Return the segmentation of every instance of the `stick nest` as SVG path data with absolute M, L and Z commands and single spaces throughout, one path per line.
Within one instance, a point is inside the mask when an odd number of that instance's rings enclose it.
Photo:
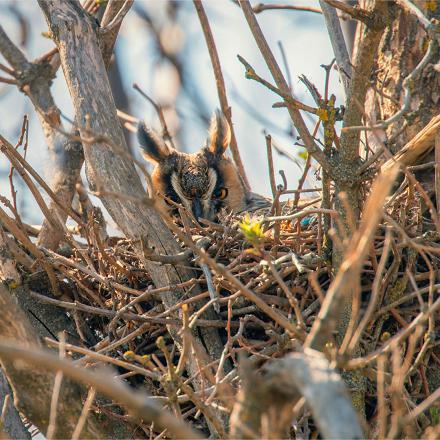
M 49 280 L 45 272 L 18 265 L 35 299 L 64 309 L 74 320 L 79 339 L 70 338 L 69 351 L 86 366 L 98 363 L 93 353 L 104 354 L 106 363 L 114 364 L 120 376 L 134 387 L 144 389 L 198 427 L 206 428 L 206 418 L 200 413 L 201 405 L 215 405 L 222 412 L 231 413 L 239 385 L 237 369 L 244 354 L 254 360 L 257 368 L 292 351 L 299 350 L 302 342 L 292 336 L 224 277 L 209 269 L 212 279 L 208 284 L 199 256 L 182 246 L 182 253 L 174 257 L 173 264 L 193 267 L 194 277 L 184 282 L 185 293 L 174 307 L 165 309 L 161 299 L 164 294 L 181 286 L 155 287 L 144 265 L 146 258 L 158 264 L 170 264 L 166 257 L 158 255 L 144 243 L 113 237 L 102 242 L 95 226 L 83 232 L 87 240 L 87 246 L 66 246 L 55 252 L 44 251 L 46 265 L 53 269 L 56 279 Z M 357 336 L 359 341 L 355 351 L 338 356 L 335 347 L 341 342 L 337 334 L 330 336 L 327 353 L 343 371 L 348 361 L 357 360 L 362 380 L 367 381 L 367 392 L 359 407 L 365 414 L 371 430 L 375 432 L 378 422 L 378 377 L 389 384 L 385 396 L 391 399 L 404 395 L 406 409 L 413 410 L 439 386 L 440 356 L 436 339 L 439 330 L 433 315 L 427 317 L 416 329 L 390 347 L 386 343 L 401 333 L 433 303 L 436 290 L 438 233 L 430 232 L 434 227 L 417 194 L 411 191 L 403 210 L 399 197 L 394 197 L 386 208 L 387 216 L 378 229 L 361 272 L 360 291 L 354 298 L 352 325 L 347 324 L 351 337 Z M 316 318 L 333 277 L 322 223 L 324 214 L 284 203 L 281 216 L 304 212 L 292 220 L 261 221 L 267 213 L 257 213 L 250 217 L 223 215 L 219 224 L 205 224 L 201 227 L 185 222 L 181 230 L 204 248 L 205 252 L 280 315 L 284 316 L 307 336 Z M 171 336 L 177 333 L 191 347 L 191 330 L 199 332 L 208 327 L 215 328 L 219 333 L 223 346 L 222 356 L 210 364 L 209 373 L 201 371 L 211 386 L 204 392 L 196 392 L 197 399 L 183 390 L 179 381 L 194 391 L 193 383 L 201 378 L 189 374 L 182 366 L 188 356 L 198 356 L 190 347 L 179 350 Z M 306 407 L 297 413 L 296 429 L 309 436 L 316 428 Z M 414 434 L 433 423 L 431 419 L 438 417 L 437 407 L 432 407 L 429 414 L 420 413 L 411 426 Z M 378 300 L 361 335 L 355 335 L 374 294 Z M 94 408 L 131 423 L 116 410 L 96 403 Z M 212 312 L 209 316 L 200 308 L 210 297 L 209 289 L 219 298 L 204 308 Z M 144 424 L 137 428 L 147 435 L 155 431 L 154 426 Z M 55 281 L 59 290 L 57 295 L 48 295 L 48 286 Z M 403 379 L 399 389 L 392 389 L 396 375 Z M 333 242 L 346 247 L 348 242 L 343 236 Z M 382 357 L 391 360 L 389 365 L 376 360 Z M 211 311 L 216 302 L 220 305 L 218 313 Z M 144 252 L 140 258 L 139 245 Z

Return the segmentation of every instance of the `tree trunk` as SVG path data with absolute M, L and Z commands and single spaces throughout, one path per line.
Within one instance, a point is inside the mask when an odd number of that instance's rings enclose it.
M 372 123 L 386 119 L 398 112 L 403 105 L 404 97 L 403 81 L 414 69 L 426 53 L 429 39 L 416 17 L 394 4 L 390 4 L 390 8 L 393 18 L 391 25 L 386 29 L 386 34 L 382 41 L 377 62 L 377 88 L 382 91 L 383 95 L 392 96 L 392 101 L 370 89 L 368 103 L 366 110 Z M 433 66 L 438 60 L 438 49 L 432 58 L 411 87 L 410 107 L 406 115 L 390 125 L 386 131 L 386 139 L 391 139 L 392 143 L 388 145 L 393 153 L 397 152 L 423 128 L 432 118 L 438 114 L 438 104 L 440 97 L 440 74 Z M 439 6 L 436 2 L 414 1 L 428 18 L 440 17 Z M 435 10 L 427 6 L 436 3 Z
M 38 0 L 45 15 L 54 39 L 58 47 L 64 74 L 75 109 L 76 118 L 83 141 L 87 177 L 92 190 L 97 191 L 105 207 L 115 222 L 127 237 L 137 240 L 142 238 L 160 254 L 174 255 L 181 251 L 180 246 L 154 208 L 148 205 L 145 191 L 131 159 L 120 153 L 127 151 L 124 135 L 116 113 L 116 109 L 98 41 L 97 34 L 100 30 L 76 3 L 53 0 Z M 145 266 L 157 287 L 175 285 L 190 279 L 195 275 L 192 271 L 168 265 L 159 265 L 145 260 Z M 200 341 L 200 350 L 205 351 L 204 345 L 215 358 L 219 358 L 222 351 L 222 345 L 216 329 L 206 328 L 203 334 L 203 345 L 195 333 L 195 339 Z M 163 294 L 163 302 L 166 308 L 172 307 L 186 292 L 182 289 L 176 289 Z M 191 357 L 187 363 L 191 374 L 196 374 L 200 368 Z M 83 140 L 90 137 L 90 132 L 97 136 L 104 136 L 107 140 L 90 143 Z M 179 346 L 180 338 L 174 328 L 169 330 Z M 99 84 L 99 93 L 95 92 Z
M 405 91 L 404 87 L 404 80 L 416 67 L 427 51 L 430 39 L 415 15 L 411 14 L 395 3 L 389 3 L 392 21 L 385 31 L 385 35 L 382 40 L 377 61 L 376 76 L 376 88 L 384 93 L 381 94 L 370 88 L 368 95 L 367 104 L 365 109 L 369 119 L 368 124 L 373 124 L 385 120 L 398 112 L 404 104 Z M 435 117 L 439 115 L 438 105 L 440 98 L 440 72 L 438 66 L 440 52 L 437 46 L 432 57 L 410 86 L 410 98 L 408 111 L 395 122 L 391 124 L 384 130 L 379 130 L 379 135 L 386 140 L 386 145 L 393 155 L 399 151 Z M 434 143 L 435 136 L 429 136 L 428 140 L 431 144 L 420 149 L 423 153 L 412 155 L 405 165 L 415 165 L 421 162 L 430 162 L 435 160 Z M 440 2 L 414 0 L 413 2 L 423 13 L 429 19 L 440 18 Z M 421 171 L 416 177 L 420 182 L 431 198 L 434 194 L 435 182 L 433 168 Z M 432 392 L 440 386 L 440 370 L 434 361 L 427 369 L 427 378 Z M 376 150 L 379 146 L 376 139 L 378 132 L 368 134 L 369 146 Z M 435 354 L 440 355 L 440 350 L 433 349 Z M 387 96 L 394 97 L 390 100 Z

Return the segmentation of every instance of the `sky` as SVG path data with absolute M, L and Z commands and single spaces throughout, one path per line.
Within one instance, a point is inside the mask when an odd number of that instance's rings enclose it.
M 222 66 L 239 149 L 253 190 L 266 196 L 270 194 L 264 130 L 271 134 L 274 141 L 297 158 L 300 166 L 304 161 L 299 155 L 303 149 L 295 145 L 295 138 L 289 135 L 290 121 L 286 109 L 272 109 L 272 103 L 280 101 L 276 95 L 257 83 L 244 78 L 244 68 L 237 59 L 237 54 L 243 56 L 254 68 L 259 75 L 273 83 L 271 76 L 251 34 L 240 8 L 230 0 L 205 0 L 204 4 L 211 26 Z M 169 112 L 169 124 L 171 132 L 176 134 L 177 147 L 188 152 L 198 151 L 206 139 L 207 125 L 197 117 L 194 100 L 179 91 L 175 85 L 176 72 L 169 64 L 158 60 L 155 42 L 142 20 L 133 8 L 125 18 L 117 42 L 116 50 L 124 88 L 129 99 L 131 115 L 145 120 L 151 127 L 161 128 L 153 107 L 132 88 L 135 82 L 159 103 L 165 103 L 175 99 L 176 112 Z M 288 68 L 295 97 L 310 105 L 314 103 L 297 77 L 303 73 L 322 91 L 324 87 L 325 73 L 320 65 L 330 63 L 333 55 L 323 17 L 309 12 L 271 10 L 258 14 L 257 18 L 271 48 L 285 75 Z M 215 81 L 206 45 L 192 1 L 183 0 L 175 24 L 167 25 L 165 0 L 136 0 L 166 32 L 163 40 L 180 52 L 185 63 L 188 82 L 201 98 L 209 113 L 219 107 Z M 30 118 L 29 146 L 27 158 L 33 167 L 50 182 L 50 160 L 41 128 L 28 99 L 13 86 L 0 83 L 0 133 L 15 145 L 18 138 L 23 117 L 26 113 Z M 17 0 L 14 5 L 29 19 L 29 43 L 24 50 L 29 59 L 34 59 L 53 47 L 53 43 L 42 35 L 48 29 L 37 3 L 26 0 Z M 25 222 L 33 224 L 41 223 L 42 214 L 21 183 L 19 177 L 15 177 L 21 214 Z M 72 104 L 60 69 L 52 87 L 54 98 L 62 113 L 70 120 L 74 119 Z M 9 13 L 10 0 L 0 0 L 1 25 L 16 44 L 20 39 L 20 28 L 13 14 Z M 275 170 L 284 170 L 290 189 L 294 189 L 302 171 L 299 166 L 286 158 L 274 153 Z M 8 177 L 9 166 L 4 157 L 0 157 L 0 194 L 10 196 Z M 338 97 L 337 105 L 341 104 L 342 92 L 337 73 L 333 71 L 329 90 Z M 294 5 L 318 6 L 317 0 L 283 2 Z M 279 46 L 281 40 L 288 66 L 283 63 Z M 314 126 L 312 119 L 304 116 L 310 127 Z M 0 54 L 0 63 L 5 63 Z

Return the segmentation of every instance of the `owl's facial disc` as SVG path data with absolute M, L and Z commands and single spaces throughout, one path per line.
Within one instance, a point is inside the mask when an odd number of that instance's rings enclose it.
M 186 208 L 192 212 L 195 218 L 204 218 L 210 220 L 214 220 L 218 205 L 217 201 L 213 199 L 213 195 L 218 179 L 216 171 L 211 168 L 181 175 L 174 171 L 171 176 L 171 184 L 175 192 L 178 196 L 181 202 Z

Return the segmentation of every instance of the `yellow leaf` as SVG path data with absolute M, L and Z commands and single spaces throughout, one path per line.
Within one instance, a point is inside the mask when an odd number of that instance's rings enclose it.
M 254 244 L 262 239 L 266 238 L 265 237 L 262 229 L 261 222 L 251 218 L 248 213 L 239 224 L 240 229 L 246 240 L 252 244 Z

